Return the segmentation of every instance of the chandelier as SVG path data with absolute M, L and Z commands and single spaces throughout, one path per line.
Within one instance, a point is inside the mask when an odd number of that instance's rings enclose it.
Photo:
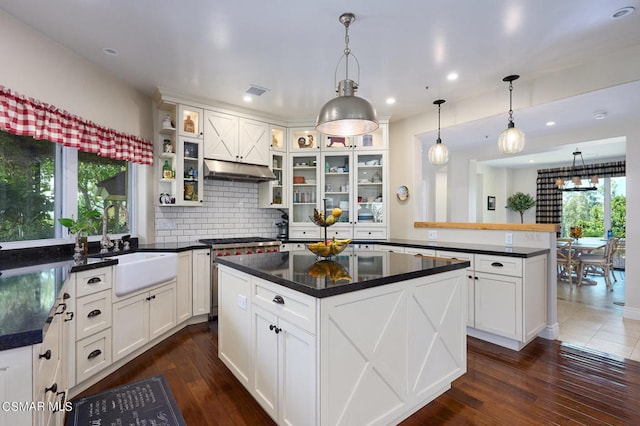
M 359 62 L 349 47 L 349 27 L 355 20 L 355 15 L 351 13 L 343 13 L 338 20 L 345 26 L 345 49 L 336 69 L 336 76 L 341 60 L 345 59 L 346 78 L 339 82 L 336 92 L 338 96 L 333 98 L 324 105 L 318 115 L 315 129 L 322 133 L 333 136 L 354 136 L 374 132 L 379 126 L 375 109 L 368 101 L 355 95 L 360 83 L 349 78 L 349 58 L 352 57 L 355 61 L 358 68 L 357 76 L 359 80 Z
M 518 128 L 516 128 L 513 119 L 512 98 L 513 86 L 513 82 L 519 78 L 519 75 L 511 75 L 506 77 L 502 80 L 509 83 L 509 93 L 510 105 L 508 115 L 509 115 L 507 128 L 499 135 L 498 144 L 499 151 L 504 154 L 511 154 L 519 152 L 524 149 L 526 138 L 524 133 Z
M 579 155 L 582 165 L 582 171 L 586 168 L 582 154 L 582 152 L 577 149 L 573 153 L 573 160 L 570 175 L 570 179 L 564 180 L 560 178 L 556 179 L 556 184 L 559 190 L 563 191 L 572 192 L 592 191 L 597 190 L 597 185 L 599 181 L 598 176 L 594 175 L 589 178 L 591 179 L 582 179 L 579 172 L 576 168 L 576 160 Z

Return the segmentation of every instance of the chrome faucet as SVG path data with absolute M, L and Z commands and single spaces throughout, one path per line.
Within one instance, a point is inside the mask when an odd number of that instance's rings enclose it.
M 100 254 L 107 254 L 110 248 L 114 245 L 111 241 L 107 233 L 108 219 L 108 210 L 114 207 L 114 205 L 110 205 L 105 207 L 103 211 L 103 215 L 102 219 L 103 223 L 102 232 L 101 247 Z

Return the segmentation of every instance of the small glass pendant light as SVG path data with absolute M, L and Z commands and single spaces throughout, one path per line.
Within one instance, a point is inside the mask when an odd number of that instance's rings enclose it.
M 447 101 L 441 99 L 433 102 L 433 104 L 438 106 L 438 136 L 435 144 L 430 147 L 428 153 L 428 157 L 429 161 L 433 164 L 438 165 L 446 164 L 448 161 L 448 150 L 446 146 L 442 143 L 440 135 L 440 117 L 441 105 Z
M 525 145 L 525 134 L 520 129 L 516 128 L 513 119 L 512 100 L 513 82 L 519 78 L 519 75 L 511 75 L 504 78 L 502 81 L 509 82 L 509 89 L 510 101 L 508 127 L 500 135 L 498 141 L 498 147 L 500 152 L 506 154 L 511 154 L 519 152 L 523 150 Z

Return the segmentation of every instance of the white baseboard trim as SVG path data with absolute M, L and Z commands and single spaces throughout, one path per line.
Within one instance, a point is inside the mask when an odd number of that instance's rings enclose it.
M 557 340 L 559 336 L 559 323 L 556 323 L 552 325 L 549 325 L 543 330 L 538 334 L 538 336 L 549 340 Z
M 640 320 L 640 309 L 636 308 L 632 308 L 625 306 L 623 310 L 623 318 L 635 320 Z

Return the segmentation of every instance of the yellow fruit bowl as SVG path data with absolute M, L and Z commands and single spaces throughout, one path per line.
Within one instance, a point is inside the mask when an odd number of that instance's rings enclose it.
M 329 257 L 340 253 L 348 246 L 352 239 L 340 240 L 334 240 L 336 239 L 326 242 L 322 242 L 312 243 L 307 245 L 307 249 L 318 256 L 325 257 Z
M 338 208 L 334 208 L 325 218 L 324 212 L 319 211 L 315 208 L 313 217 L 310 217 L 313 223 L 319 226 L 323 227 L 327 227 L 337 223 L 342 213 L 342 210 Z

